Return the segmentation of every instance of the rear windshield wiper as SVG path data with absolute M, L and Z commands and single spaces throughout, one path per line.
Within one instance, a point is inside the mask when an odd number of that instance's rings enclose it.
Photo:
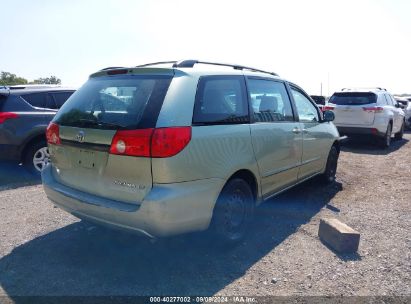
M 102 127 L 109 127 L 115 129 L 126 129 L 127 127 L 125 126 L 107 122 L 95 120 L 82 118 L 77 120 L 87 125 Z

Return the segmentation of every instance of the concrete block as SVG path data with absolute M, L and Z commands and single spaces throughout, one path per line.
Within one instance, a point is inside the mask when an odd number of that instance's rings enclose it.
M 347 225 L 334 218 L 330 218 L 328 219 L 321 219 L 318 233 L 320 240 L 329 246 L 336 251 L 340 253 L 355 253 L 358 249 L 360 238 L 360 233 L 359 233 Z

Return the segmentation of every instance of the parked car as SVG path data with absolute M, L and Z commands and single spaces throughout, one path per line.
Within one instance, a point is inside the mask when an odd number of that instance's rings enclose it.
M 241 66 L 188 60 L 167 64 L 150 64 L 137 67 L 108 69 L 92 74 L 89 79 L 60 110 L 48 127 L 47 133 L 51 162 L 41 174 L 45 191 L 51 201 L 79 218 L 156 237 L 210 229 L 218 239 L 234 244 L 244 237 L 256 206 L 264 200 L 319 174 L 327 182 L 334 182 L 340 148 L 338 131 L 332 123 L 333 113 L 328 111 L 323 115 L 309 97 L 299 86 L 281 79 L 275 74 Z M 113 98 L 125 105 L 121 108 L 112 109 L 107 101 Z
M 405 116 L 405 120 L 406 126 L 410 131 L 411 127 L 411 101 L 409 102 L 408 102 L 407 106 L 404 110 Z
M 390 93 L 386 90 L 381 88 L 373 88 L 371 89 L 344 89 L 340 92 L 337 92 L 332 95 L 324 109 L 331 110 L 335 113 L 335 119 L 334 123 L 341 134 L 351 136 L 374 136 L 382 147 L 389 147 L 393 133 L 397 140 L 403 137 L 405 122 L 404 113 Z
M 396 97 L 395 96 L 396 101 L 400 104 L 402 109 L 403 109 L 405 117 L 405 126 L 407 129 L 411 129 L 411 101 L 406 98 Z
M 33 173 L 40 175 L 40 172 L 48 162 L 48 151 L 45 133 L 47 126 L 61 106 L 74 91 L 73 89 L 65 88 L 60 86 L 40 85 L 20 85 L 0 88 L 0 159 L 22 162 L 27 169 Z
M 326 100 L 325 96 L 317 95 L 310 95 L 311 99 L 314 100 L 314 101 L 320 109 L 321 110 L 322 110 L 324 105 L 326 104 Z

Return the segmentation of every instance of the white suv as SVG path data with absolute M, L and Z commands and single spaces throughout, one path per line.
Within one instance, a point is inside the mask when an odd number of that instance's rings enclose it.
M 334 123 L 341 135 L 355 136 L 360 135 L 373 136 L 377 138 L 382 147 L 386 147 L 390 146 L 392 134 L 395 134 L 395 139 L 402 139 L 404 131 L 404 113 L 390 93 L 381 88 L 375 88 L 373 89 L 345 89 L 332 95 L 324 109 L 333 111 L 335 115 Z

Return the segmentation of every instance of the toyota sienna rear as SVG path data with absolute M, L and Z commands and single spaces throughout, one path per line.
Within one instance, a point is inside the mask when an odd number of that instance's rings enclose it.
M 42 173 L 43 185 L 47 195 L 55 204 L 82 219 L 155 237 L 211 229 L 219 238 L 229 242 L 236 242 L 242 239 L 252 218 L 254 207 L 264 200 L 316 175 L 322 175 L 329 183 L 335 179 L 339 149 L 339 135 L 332 122 L 333 112 L 325 112 L 324 116 L 303 90 L 271 73 L 241 66 L 210 63 L 189 60 L 160 67 L 153 65 L 131 68 L 111 68 L 94 73 L 59 111 L 47 129 L 47 133 L 51 162 Z

